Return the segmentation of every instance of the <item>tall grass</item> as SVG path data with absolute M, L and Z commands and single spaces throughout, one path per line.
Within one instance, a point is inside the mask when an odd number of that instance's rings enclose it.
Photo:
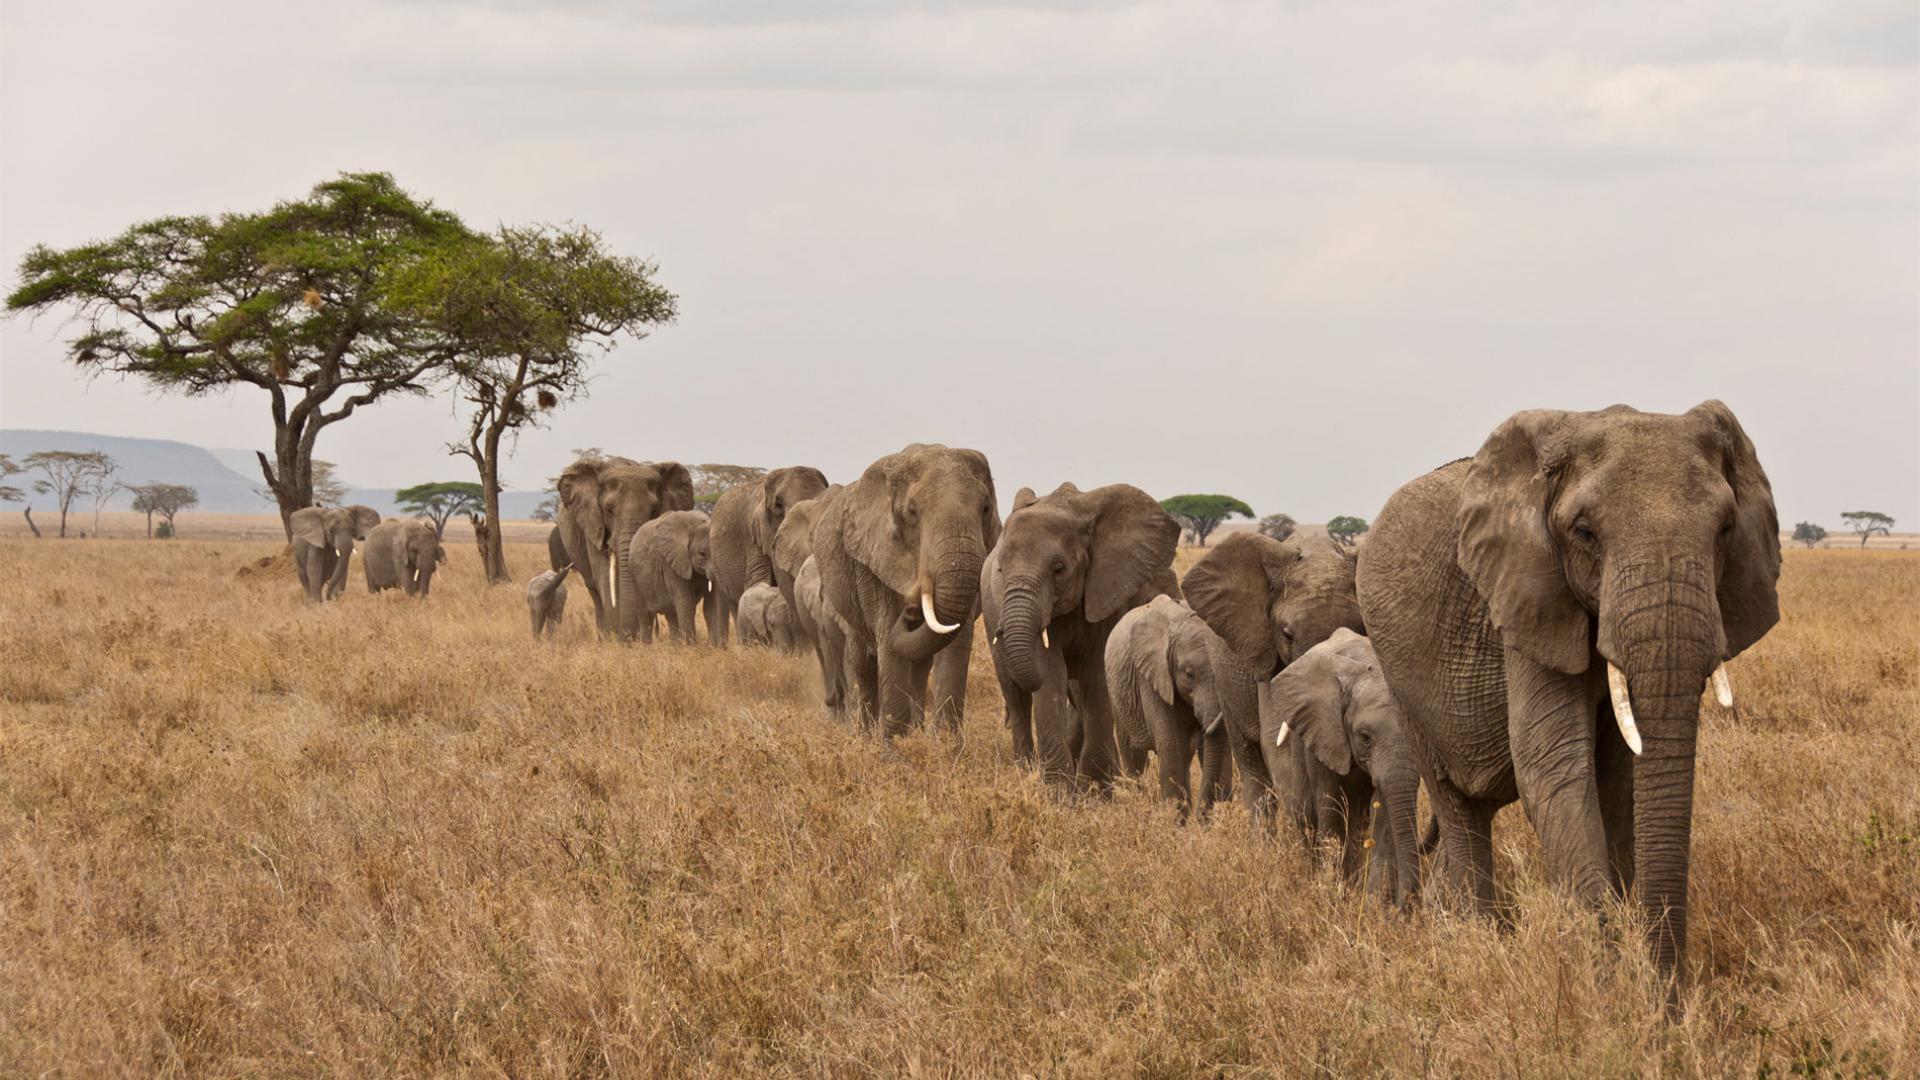
M 289 577 L 235 579 L 236 568 L 274 550 L 261 542 L 4 542 L 0 553 L 0 1074 L 512 1074 L 734 1075 L 759 1071 L 851 1075 L 1731 1075 L 1913 1075 L 1920 1070 L 1920 745 L 1920 557 L 1874 552 L 1790 552 L 1782 584 L 1785 622 L 1733 668 L 1739 713 L 1707 705 L 1697 804 L 1688 1010 L 1668 1024 L 1648 963 L 1543 884 L 1537 846 L 1517 810 L 1499 820 L 1500 871 L 1518 912 L 1508 928 L 1431 909 L 1405 917 L 1379 912 L 1291 842 L 1258 838 L 1235 809 L 1207 827 L 1183 827 L 1143 788 L 1073 805 L 1014 768 L 983 651 L 961 740 L 928 732 L 886 747 L 848 731 L 821 712 L 812 662 L 768 653 L 609 646 L 592 640 L 580 591 L 558 641 L 532 642 L 520 589 L 483 587 L 471 545 L 456 545 L 428 600 L 364 593 L 358 566 L 343 602 L 309 607 Z M 543 546 L 512 544 L 508 557 L 522 581 L 544 564 Z

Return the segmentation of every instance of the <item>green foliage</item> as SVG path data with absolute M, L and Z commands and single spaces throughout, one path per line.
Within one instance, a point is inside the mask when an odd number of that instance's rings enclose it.
M 59 536 L 66 537 L 66 518 L 74 501 L 83 494 L 101 494 L 111 483 L 118 466 L 111 456 L 99 451 L 43 451 L 31 454 L 22 460 L 22 469 L 40 472 L 41 476 L 32 483 L 34 491 L 54 497 L 60 516 Z
M 0 483 L 0 502 L 25 502 L 25 491 L 14 485 Z M 8 454 L 0 454 L 0 480 L 24 471 L 24 466 L 15 463 Z
M 1792 536 L 1792 540 L 1802 543 L 1810 549 L 1827 538 L 1828 532 L 1824 527 L 1815 523 L 1804 521 L 1796 524 Z
M 156 539 L 171 539 L 175 537 L 175 531 L 172 523 L 163 521 L 155 530 L 154 535 Z
M 1842 512 L 1841 517 L 1853 531 L 1861 537 L 1861 546 L 1864 547 L 1873 534 L 1889 535 L 1895 520 L 1892 516 L 1875 511 Z
M 1292 535 L 1296 528 L 1295 519 L 1288 514 L 1278 513 L 1265 516 L 1260 519 L 1258 530 L 1261 534 L 1276 540 L 1284 541 Z
M 434 522 L 437 533 L 443 535 L 445 524 L 454 514 L 481 512 L 484 507 L 484 493 L 480 484 L 466 481 L 450 481 L 425 483 L 398 490 L 395 497 L 397 503 L 405 512 L 427 516 Z
M 1167 513 L 1183 522 L 1197 545 L 1204 546 L 1208 537 L 1221 523 L 1234 517 L 1252 518 L 1255 514 L 1248 504 L 1231 496 L 1215 494 L 1183 494 L 1164 500 L 1160 504 Z
M 1354 516 L 1342 515 L 1335 517 L 1328 522 L 1326 527 L 1329 537 L 1342 546 L 1352 546 L 1359 536 L 1365 533 L 1370 528 L 1366 520 Z

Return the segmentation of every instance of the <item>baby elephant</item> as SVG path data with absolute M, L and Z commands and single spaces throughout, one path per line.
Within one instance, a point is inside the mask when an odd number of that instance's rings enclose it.
M 1122 616 L 1106 644 L 1105 668 L 1119 740 L 1131 757 L 1142 758 L 1148 748 L 1155 752 L 1162 796 L 1177 801 L 1183 821 L 1189 811 L 1189 773 L 1196 748 L 1201 760 L 1200 819 L 1205 820 L 1214 801 L 1229 797 L 1230 753 L 1227 736 L 1231 720 L 1252 725 L 1257 706 L 1253 680 L 1234 659 L 1224 640 L 1184 603 L 1162 595 Z
M 638 635 L 643 642 L 653 641 L 656 616 L 665 615 L 673 638 L 687 644 L 695 644 L 695 608 L 704 607 L 711 636 L 714 616 L 714 603 L 710 573 L 709 521 L 704 513 L 688 510 L 667 513 L 640 526 L 633 534 L 630 546 L 634 596 L 630 602 L 637 606 Z M 623 607 L 628 601 L 623 585 L 619 599 Z
M 741 597 L 738 614 L 741 642 L 746 645 L 768 645 L 787 651 L 795 651 L 797 641 L 793 623 L 793 614 L 784 596 L 772 584 L 761 582 L 748 587 Z
M 1369 639 L 1343 627 L 1274 676 L 1260 702 L 1262 747 L 1291 817 L 1310 836 L 1341 836 L 1344 844 L 1343 866 L 1349 877 L 1356 876 L 1363 856 L 1362 831 L 1372 817 L 1371 892 L 1394 906 L 1406 906 L 1417 893 L 1420 845 L 1416 838 L 1416 802 L 1420 780 L 1404 714 L 1386 683 Z
M 568 563 L 557 570 L 550 570 L 537 575 L 528 583 L 527 596 L 533 635 L 537 638 L 548 635 L 559 626 L 566 605 L 567 595 L 565 580 L 572 567 Z
M 422 521 L 392 519 L 374 526 L 367 535 L 363 564 L 369 593 L 399 587 L 409 596 L 426 596 L 429 592 L 431 579 L 438 565 L 447 558 L 433 526 Z

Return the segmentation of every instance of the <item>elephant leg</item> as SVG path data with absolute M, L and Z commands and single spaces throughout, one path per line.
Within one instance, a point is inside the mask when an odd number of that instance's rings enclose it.
M 1599 904 L 1613 888 L 1595 771 L 1595 702 L 1588 675 L 1570 676 L 1550 670 L 1509 649 L 1507 666 L 1509 714 L 1508 730 L 1516 787 L 1529 819 L 1539 837 L 1549 879 L 1590 904 Z
M 1202 785 L 1199 815 L 1203 822 L 1209 819 L 1213 804 L 1231 799 L 1231 765 L 1227 731 L 1222 728 L 1210 735 L 1202 735 L 1200 752 Z
M 885 641 L 876 644 L 876 665 L 879 725 L 884 738 L 889 739 L 906 734 L 914 723 L 913 708 L 913 664 L 897 654 Z
M 735 614 L 738 597 L 722 596 L 716 588 L 716 601 L 709 612 L 709 643 L 716 648 L 726 648 L 729 644 L 732 622 Z
M 695 623 L 699 600 L 689 585 L 680 589 L 675 599 L 675 637 L 681 644 L 692 645 L 696 643 Z
M 1035 760 L 1035 748 L 1033 706 L 1033 699 L 1008 679 L 1000 681 L 1005 707 L 1005 720 L 1010 732 L 1014 759 L 1020 766 L 1031 766 Z
M 1161 797 L 1176 803 L 1178 819 L 1184 823 L 1189 815 L 1191 798 L 1189 785 L 1193 752 L 1192 731 L 1167 709 L 1164 715 L 1154 720 L 1156 762 Z
M 1072 668 L 1080 689 L 1082 742 L 1078 756 L 1078 769 L 1081 775 L 1097 789 L 1109 792 L 1116 772 L 1116 751 L 1112 707 L 1107 688 L 1103 655 L 1092 655 L 1103 650 L 1087 648 L 1074 661 Z
M 636 630 L 638 638 L 642 644 L 652 644 L 656 623 L 656 615 L 650 611 L 641 611 L 636 622 Z
M 1497 804 L 1469 798 L 1444 777 L 1429 776 L 1428 789 L 1441 830 L 1440 849 L 1436 865 L 1437 875 L 1448 891 L 1465 899 L 1477 913 L 1492 915 L 1494 910 L 1493 859 L 1491 828 Z
M 969 620 L 954 636 L 952 641 L 934 656 L 929 715 L 952 732 L 958 732 L 964 715 L 968 673 L 973 644 L 974 622 Z
M 1075 776 L 1078 751 L 1078 715 L 1069 702 L 1063 686 L 1050 681 L 1028 699 L 1038 759 L 1044 778 L 1050 783 L 1063 787 L 1071 787 Z
M 1271 832 L 1275 821 L 1276 796 L 1264 754 L 1257 740 L 1248 740 L 1230 733 L 1227 738 L 1234 762 L 1240 773 L 1240 794 L 1242 802 L 1256 830 Z
M 1360 880 L 1362 870 L 1367 866 L 1368 850 L 1365 841 L 1371 829 L 1373 788 L 1370 778 L 1356 769 L 1343 785 L 1337 802 L 1340 812 L 1340 833 L 1342 841 L 1342 873 L 1345 880 L 1351 882 Z
M 1616 896 L 1630 896 L 1634 877 L 1634 801 L 1633 756 L 1623 739 L 1608 735 L 1616 727 L 1609 703 L 1601 702 L 1597 704 L 1595 756 L 1595 779 L 1609 863 L 1609 882 Z

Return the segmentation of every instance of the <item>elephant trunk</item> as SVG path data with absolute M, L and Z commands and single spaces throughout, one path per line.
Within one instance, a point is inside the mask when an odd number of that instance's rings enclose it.
M 638 525 L 628 528 L 624 523 L 617 533 L 615 560 L 610 580 L 610 597 L 613 608 L 613 627 L 622 640 L 630 640 L 637 632 L 640 614 L 636 590 L 637 578 L 631 560 L 631 539 Z
M 1391 905 L 1401 908 L 1409 906 L 1419 889 L 1419 838 L 1417 834 L 1417 803 L 1419 784 L 1419 773 L 1409 766 L 1395 769 L 1376 781 L 1376 799 L 1382 806 L 1375 814 L 1384 814 L 1390 858 L 1391 887 L 1388 891 Z
M 349 541 L 335 550 L 335 562 L 334 569 L 323 591 L 323 597 L 330 598 L 344 591 L 353 549 L 353 542 Z
M 611 595 L 612 559 L 602 537 L 589 537 L 587 544 L 587 566 L 582 568 L 583 576 L 592 590 L 598 597 L 603 607 L 601 614 L 603 631 L 612 631 L 616 613 L 613 608 Z
M 1633 764 L 1634 893 L 1649 920 L 1650 946 L 1658 972 L 1672 979 L 1685 952 L 1692 809 L 1700 697 L 1710 674 L 1719 666 L 1723 650 L 1711 558 L 1660 556 L 1635 561 L 1608 576 L 1602 590 L 1599 651 L 1610 667 L 1622 674 L 1642 749 Z
M 1051 606 L 1038 584 L 1022 579 L 1006 581 L 1000 621 L 1000 646 L 1013 680 L 1027 694 L 1039 693 L 1045 681 L 1044 666 L 1041 655 L 1046 647 L 1042 642 L 1045 623 L 1049 621 Z

